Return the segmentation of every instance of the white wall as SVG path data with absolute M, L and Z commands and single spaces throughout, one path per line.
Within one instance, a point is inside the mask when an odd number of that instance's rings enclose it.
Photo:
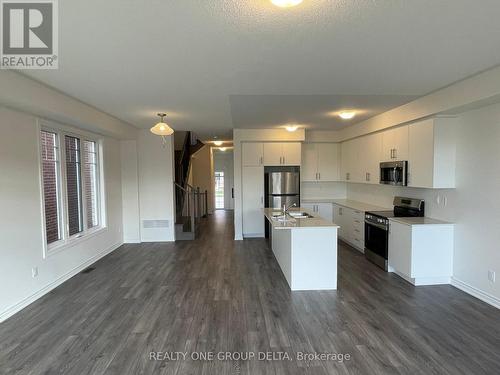
M 233 154 L 232 150 L 228 150 L 224 152 L 218 151 L 215 148 L 213 153 L 214 167 L 214 171 L 224 171 L 224 203 L 225 209 L 234 209 L 234 200 L 232 197 L 231 191 L 234 185 L 234 169 Z
M 349 199 L 358 200 L 388 207 L 392 207 L 392 197 L 399 195 L 426 199 L 426 216 L 455 222 L 454 284 L 491 303 L 500 307 L 500 183 L 500 103 L 462 113 L 457 128 L 456 189 L 446 190 L 434 190 L 355 184 L 348 184 L 347 195 Z M 497 273 L 497 281 L 494 285 L 488 281 L 488 269 Z M 440 196 L 440 204 L 435 200 Z M 444 205 L 445 197 L 448 205 Z
M 3 213 L 0 218 L 0 321 L 4 320 L 81 270 L 122 244 L 122 214 L 120 148 L 119 141 L 109 138 L 103 138 L 104 180 L 104 188 L 106 196 L 107 229 L 94 236 L 83 239 L 73 246 L 43 258 L 41 187 L 39 169 L 38 139 L 39 135 L 36 118 L 34 116 L 0 107 L 0 206 Z M 31 274 L 33 267 L 38 267 L 39 275 L 34 279 Z
M 191 156 L 191 167 L 192 187 L 199 188 L 203 194 L 206 190 L 208 193 L 208 212 L 210 215 L 213 211 L 214 206 L 213 175 L 213 160 L 210 146 L 206 145 Z
M 162 138 L 153 134 L 147 129 L 138 132 L 137 150 L 138 158 L 139 207 L 140 219 L 140 234 L 141 242 L 154 242 L 175 241 L 175 225 L 174 171 L 174 148 L 173 137 L 166 137 L 166 144 L 162 145 Z M 144 220 L 167 220 L 167 227 L 153 228 L 144 228 Z M 127 221 L 137 220 L 133 215 L 127 219 Z
M 125 243 L 139 243 L 141 239 L 140 230 L 139 190 L 138 160 L 137 145 L 137 140 L 120 141 L 121 157 L 122 194 L 123 228 L 123 237 Z
M 132 126 L 95 108 L 45 85 L 13 71 L 5 70 L 0 70 L 0 104 L 4 106 L 65 124 L 70 124 L 79 128 L 117 139 L 136 139 L 136 129 Z

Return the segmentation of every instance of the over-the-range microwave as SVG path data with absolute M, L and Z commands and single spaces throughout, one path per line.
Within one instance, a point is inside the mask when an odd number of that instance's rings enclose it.
M 380 163 L 380 184 L 399 186 L 407 186 L 407 179 L 408 161 L 394 161 L 390 162 L 384 162 Z

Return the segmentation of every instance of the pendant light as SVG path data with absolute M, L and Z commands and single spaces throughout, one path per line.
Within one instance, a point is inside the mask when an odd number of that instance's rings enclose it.
M 153 126 L 150 130 L 153 134 L 158 135 L 163 137 L 173 135 L 174 131 L 169 125 L 164 122 L 164 117 L 167 115 L 164 113 L 159 113 L 157 114 L 160 118 L 160 122 Z
M 159 122 L 149 130 L 153 133 L 153 134 L 161 136 L 162 138 L 163 147 L 165 147 L 167 142 L 166 138 L 167 136 L 171 136 L 174 132 L 174 131 L 169 125 L 164 122 L 164 117 L 167 115 L 164 113 L 159 113 L 157 114 L 160 118 L 160 122 Z

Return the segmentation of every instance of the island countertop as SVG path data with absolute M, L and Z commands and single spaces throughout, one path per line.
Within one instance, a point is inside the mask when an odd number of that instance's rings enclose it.
M 289 210 L 291 212 L 297 212 L 295 211 L 305 212 L 312 217 L 306 218 L 293 218 L 287 214 L 287 221 L 279 221 L 275 218 L 273 218 L 273 213 L 281 213 L 281 209 L 271 208 L 264 208 L 263 212 L 268 221 L 272 224 L 273 229 L 287 229 L 310 228 L 333 227 L 338 227 L 338 225 L 332 222 L 326 220 L 317 216 L 313 213 L 308 210 L 301 207 L 295 207 Z

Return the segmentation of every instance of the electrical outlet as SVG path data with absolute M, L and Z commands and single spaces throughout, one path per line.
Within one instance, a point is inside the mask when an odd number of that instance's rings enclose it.
M 32 277 L 35 278 L 38 276 L 38 267 L 33 267 L 32 270 Z
M 496 281 L 496 275 L 495 271 L 489 270 L 488 273 L 488 278 L 491 283 L 495 283 Z

